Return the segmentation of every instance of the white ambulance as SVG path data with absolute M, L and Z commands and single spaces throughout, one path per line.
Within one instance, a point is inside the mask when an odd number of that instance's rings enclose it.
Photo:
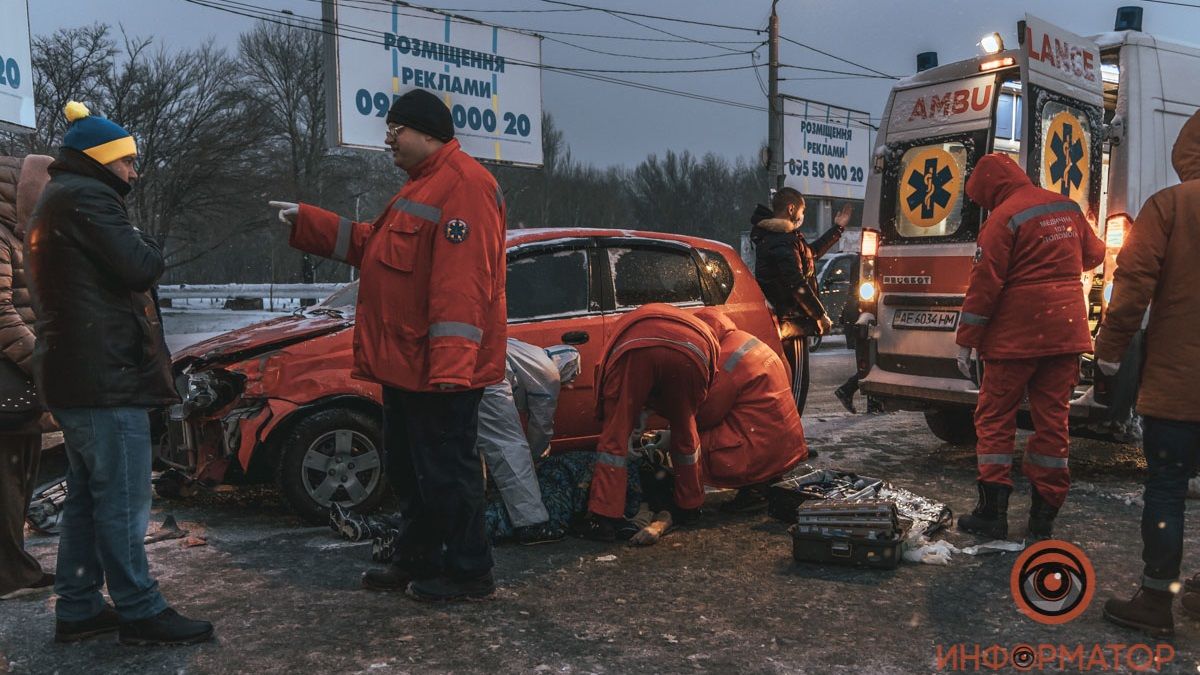
M 1089 321 L 1094 333 L 1110 295 L 1116 255 L 1140 207 L 1155 191 L 1179 181 L 1170 163 L 1171 148 L 1184 122 L 1200 107 L 1200 48 L 1162 40 L 1137 28 L 1083 38 L 1029 15 L 1018 24 L 1019 46 L 1005 51 L 998 34 L 985 39 L 990 54 L 925 70 L 897 84 L 890 95 L 879 133 L 865 200 L 862 254 L 857 358 L 863 392 L 890 410 L 924 410 L 931 432 L 949 443 L 968 443 L 974 440 L 972 416 L 978 393 L 979 372 L 969 380 L 957 370 L 955 338 L 979 229 L 987 214 L 965 197 L 964 187 L 976 161 L 988 152 L 1009 152 L 1038 185 L 1070 196 L 1079 204 L 1109 248 L 1104 265 L 1082 277 L 1080 291 L 1088 297 Z M 1132 411 L 1141 360 L 1131 354 L 1099 403 L 1087 391 L 1093 382 L 1091 354 L 1081 358 L 1081 380 L 1071 407 L 1072 434 L 1127 441 L 1140 437 L 1140 421 Z

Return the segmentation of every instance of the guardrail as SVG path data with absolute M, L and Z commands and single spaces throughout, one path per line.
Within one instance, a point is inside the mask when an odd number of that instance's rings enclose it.
M 322 283 L 320 284 L 195 284 L 163 285 L 158 287 L 158 295 L 162 299 L 205 298 L 221 299 L 234 298 L 272 298 L 323 299 L 343 285 L 339 283 Z
M 299 300 L 301 305 L 309 305 L 328 296 L 345 284 L 338 283 L 321 283 L 319 284 L 184 284 L 159 286 L 158 293 L 161 307 L 173 307 L 177 300 L 209 299 L 223 302 L 222 306 L 226 309 L 241 310 L 260 310 L 266 308 L 275 309 L 276 304 L 283 300 Z

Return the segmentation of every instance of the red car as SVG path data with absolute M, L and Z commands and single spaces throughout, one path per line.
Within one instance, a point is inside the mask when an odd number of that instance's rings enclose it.
M 167 495 L 196 480 L 212 486 L 221 482 L 262 482 L 274 477 L 288 503 L 307 520 L 323 520 L 331 501 L 363 511 L 374 509 L 384 496 L 379 385 L 350 378 L 356 283 L 350 283 L 313 308 L 220 335 L 182 350 L 173 357 L 176 383 L 184 402 L 156 414 L 157 457 L 171 469 L 158 483 L 159 492 Z M 776 324 L 751 273 L 730 246 L 699 238 L 647 232 L 581 229 L 514 230 L 507 235 L 509 336 L 544 347 L 565 342 L 581 352 L 582 366 L 578 379 L 562 391 L 556 418 L 555 449 L 592 447 L 600 429 L 594 414 L 595 371 L 608 333 L 622 313 L 654 301 L 689 307 L 720 306 L 740 328 L 754 334 L 782 355 Z

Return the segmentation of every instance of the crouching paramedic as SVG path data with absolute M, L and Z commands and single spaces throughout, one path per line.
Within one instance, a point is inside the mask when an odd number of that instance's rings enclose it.
M 741 331 L 722 311 L 707 307 L 695 315 L 711 328 L 720 345 L 716 377 L 695 419 L 700 430 L 703 479 L 705 484 L 727 488 L 740 488 L 734 499 L 722 505 L 722 511 L 746 513 L 766 508 L 765 487 L 808 457 L 808 451 L 800 417 L 792 397 L 788 372 L 779 356 L 768 346 L 749 333 Z
M 548 449 L 554 434 L 554 420 L 560 388 L 574 379 L 579 369 L 579 352 L 569 345 L 558 345 L 545 349 L 511 338 L 507 342 L 506 372 L 503 381 L 486 387 L 479 409 L 478 443 L 514 530 L 513 535 L 519 543 L 529 545 L 553 541 L 563 538 L 565 531 L 551 522 L 534 472 L 533 457 L 540 456 Z M 521 421 L 522 412 L 528 418 L 523 430 Z
M 643 411 L 648 408 L 665 418 L 670 425 L 670 460 L 675 472 L 674 499 L 681 524 L 697 517 L 704 495 L 698 463 L 700 442 L 695 416 L 714 378 L 719 346 L 709 327 L 691 314 L 667 304 L 647 304 L 623 317 L 606 343 L 597 384 L 597 414 L 603 424 L 588 509 L 591 517 L 582 523 L 584 537 L 612 541 L 625 514 L 627 463 L 632 433 L 641 427 Z
M 958 519 L 959 529 L 996 538 L 1007 538 L 1007 505 L 1013 484 L 1010 476 L 1018 408 L 1027 392 L 1035 432 L 1028 443 L 1022 469 L 1032 484 L 1032 502 L 1028 524 L 1029 535 L 1036 539 L 1050 538 L 1054 519 L 1065 500 L 1069 489 L 1068 434 L 1069 401 L 1078 378 L 1079 354 L 1092 350 L 1080 274 L 1102 262 L 1105 248 L 1076 204 L 1065 196 L 1034 186 L 1021 168 L 1007 156 L 992 153 L 979 160 L 965 188 L 969 197 L 990 213 L 982 227 L 957 335 L 959 369 L 969 378 L 971 351 L 976 349 L 985 366 L 975 417 L 979 500 L 974 512 Z
M 281 218 L 293 223 L 290 242 L 295 248 L 349 263 L 361 269 L 356 315 L 353 377 L 379 383 L 383 388 L 384 443 L 388 477 L 404 518 L 397 556 L 387 570 L 364 573 L 363 584 L 377 590 L 404 590 L 422 601 L 486 597 L 494 590 L 492 553 L 483 524 L 484 482 L 476 442 L 479 404 L 485 387 L 504 379 L 506 344 L 505 208 L 496 181 L 482 166 L 459 148 L 449 110 L 435 95 L 415 89 L 396 99 L 387 116 L 386 142 L 392 150 L 394 163 L 408 174 L 409 180 L 374 223 L 356 223 L 314 206 L 277 203 Z

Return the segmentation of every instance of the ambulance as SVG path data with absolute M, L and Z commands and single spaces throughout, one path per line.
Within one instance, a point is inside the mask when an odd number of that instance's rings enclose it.
M 956 368 L 956 335 L 980 227 L 988 215 L 965 196 L 964 187 L 976 162 L 988 152 L 1005 152 L 1024 167 L 1035 184 L 1070 197 L 1079 204 L 1108 249 L 1103 265 L 1080 276 L 1080 292 L 1087 298 L 1089 324 L 1094 335 L 1110 298 L 1115 261 L 1140 207 L 1156 191 L 1179 181 L 1170 163 L 1171 149 L 1183 124 L 1200 106 L 1200 49 L 1140 32 L 1140 9 L 1121 8 L 1115 32 L 1084 38 L 1028 14 L 1018 25 L 1018 47 L 1006 50 L 996 33 L 981 43 L 990 54 L 926 69 L 898 83 L 890 94 L 878 135 L 865 199 L 856 355 L 862 391 L 888 410 L 923 410 L 931 432 L 950 444 L 974 442 L 973 413 L 982 373 L 979 365 L 968 379 Z M 1139 372 L 1140 335 L 1113 381 L 1095 382 L 1092 354 L 1082 355 L 1080 378 L 1071 407 L 1072 434 L 1125 442 L 1140 439 L 1140 420 L 1133 411 Z M 1028 428 L 1027 410 L 1018 421 Z

